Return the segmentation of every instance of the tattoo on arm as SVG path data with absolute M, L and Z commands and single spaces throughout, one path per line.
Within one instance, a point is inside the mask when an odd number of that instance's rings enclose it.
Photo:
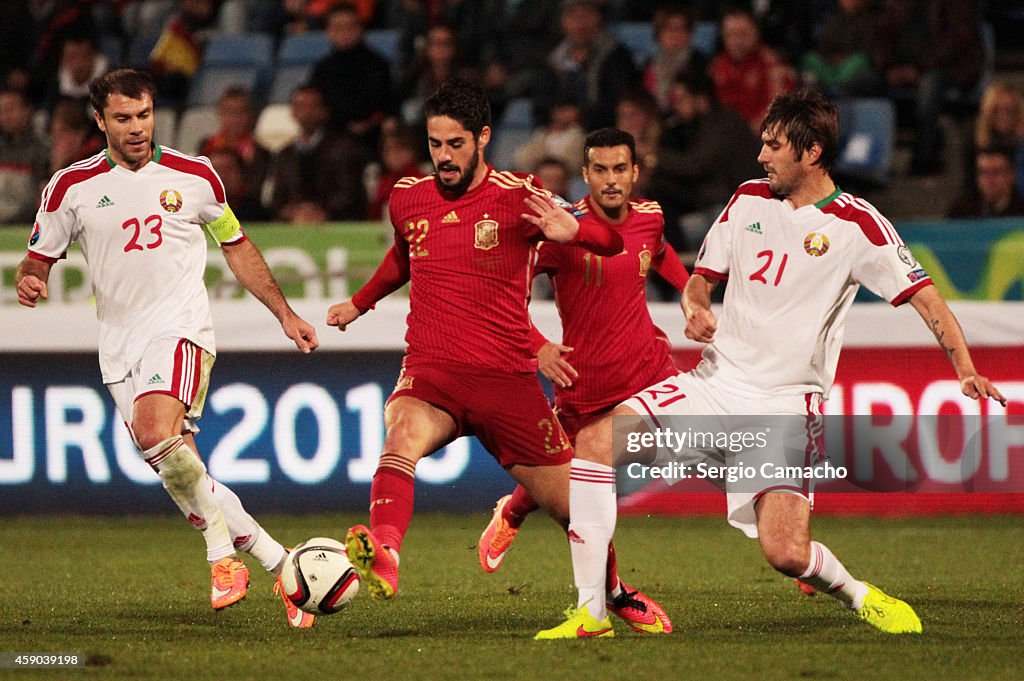
M 948 357 L 951 359 L 954 352 L 954 348 L 943 343 L 944 333 L 940 328 L 940 324 L 938 319 L 932 319 L 930 323 L 931 329 L 941 349 L 944 350 Z

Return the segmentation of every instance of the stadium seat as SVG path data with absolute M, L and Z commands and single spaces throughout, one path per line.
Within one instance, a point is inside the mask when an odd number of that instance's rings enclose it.
M 191 155 L 195 155 L 199 153 L 200 146 L 203 140 L 214 133 L 219 128 L 219 121 L 215 107 L 211 106 L 188 108 L 182 115 L 179 124 L 179 131 L 176 148 L 181 152 Z
M 530 98 L 522 97 L 513 99 L 508 103 L 503 113 L 499 122 L 500 127 L 505 128 L 524 129 L 531 130 L 535 127 L 535 123 L 533 113 L 533 103 Z
M 837 101 L 840 129 L 839 151 L 835 167 L 837 176 L 867 181 L 880 186 L 888 185 L 889 181 L 895 133 L 896 117 L 895 106 L 891 100 L 883 98 L 851 98 Z
M 307 82 L 312 71 L 313 64 L 303 64 L 283 65 L 279 64 L 275 70 L 268 95 L 267 100 L 269 104 L 278 104 L 290 102 L 291 93 L 297 87 Z
M 289 104 L 269 104 L 261 111 L 255 127 L 254 135 L 257 141 L 273 153 L 277 153 L 291 142 L 299 133 L 299 128 L 291 114 Z
M 273 39 L 269 34 L 261 33 L 242 33 L 238 34 L 218 34 L 211 38 L 204 51 L 202 62 L 202 66 L 239 66 L 243 65 L 264 66 L 269 66 L 273 58 Z
M 694 24 L 691 40 L 691 44 L 696 51 L 700 52 L 709 57 L 714 56 L 717 48 L 719 26 L 716 21 L 699 21 Z
M 612 32 L 616 39 L 626 47 L 632 54 L 634 62 L 638 68 L 642 68 L 656 51 L 657 47 L 651 23 L 642 21 L 622 21 L 612 25 Z
M 313 64 L 328 54 L 331 50 L 331 46 L 323 30 L 314 32 L 287 35 L 283 40 L 277 56 L 278 65 Z
M 364 40 L 367 46 L 385 58 L 393 68 L 397 68 L 399 60 L 399 41 L 400 35 L 398 29 L 371 29 L 364 32 Z
M 215 105 L 223 92 L 231 87 L 241 87 L 247 89 L 252 95 L 258 105 L 261 101 L 262 88 L 261 69 L 251 66 L 202 66 L 193 78 L 189 89 L 188 102 L 189 107 Z

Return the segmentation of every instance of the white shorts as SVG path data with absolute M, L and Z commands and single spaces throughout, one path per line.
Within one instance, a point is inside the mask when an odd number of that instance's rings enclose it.
M 151 394 L 166 394 L 175 397 L 185 405 L 186 413 L 181 433 L 198 433 L 199 429 L 195 422 L 201 417 L 208 389 L 210 376 L 215 356 L 185 338 L 155 338 L 146 349 L 140 361 L 132 367 L 129 374 L 119 382 L 106 384 L 127 427 L 135 440 L 132 424 L 134 404 L 140 397 Z
M 727 494 L 728 522 L 752 538 L 758 537 L 755 503 L 767 492 L 784 492 L 804 496 L 813 507 L 813 476 L 789 474 L 793 469 L 819 465 L 824 458 L 821 442 L 820 394 L 792 395 L 765 395 L 742 391 L 702 374 L 699 366 L 694 370 L 668 379 L 643 390 L 621 403 L 638 413 L 651 431 L 677 430 L 677 435 L 692 438 L 670 446 L 658 446 L 651 466 L 674 465 L 689 477 L 707 480 Z M 721 438 L 735 434 L 738 439 L 723 447 L 723 439 L 704 438 L 703 434 L 711 434 Z M 681 475 L 675 479 L 665 478 L 669 485 L 682 479 Z

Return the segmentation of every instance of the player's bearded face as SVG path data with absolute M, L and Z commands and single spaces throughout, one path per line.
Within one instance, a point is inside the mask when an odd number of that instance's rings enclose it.
M 427 124 L 428 142 L 432 159 L 436 173 L 436 180 L 444 191 L 455 194 L 462 194 L 472 186 L 480 171 L 480 162 L 481 150 L 489 138 L 489 129 L 485 127 L 478 138 L 456 121 L 446 116 L 436 116 L 428 119 Z
M 144 93 L 138 100 L 117 93 L 110 95 L 102 113 L 96 115 L 98 125 L 106 136 L 110 155 L 113 161 L 135 171 L 152 158 L 152 146 L 154 125 L 153 104 L 150 94 Z
M 638 166 L 634 163 L 628 145 L 620 145 L 612 147 L 594 147 L 588 150 L 587 164 L 584 168 L 584 179 L 588 184 L 592 199 L 603 209 L 610 214 L 619 212 L 628 202 L 639 171 Z
M 766 130 L 762 135 L 763 146 L 757 161 L 762 164 L 767 174 L 771 190 L 781 196 L 788 196 L 794 193 L 799 187 L 804 175 L 801 163 L 797 160 L 793 147 L 784 133 L 778 130 Z

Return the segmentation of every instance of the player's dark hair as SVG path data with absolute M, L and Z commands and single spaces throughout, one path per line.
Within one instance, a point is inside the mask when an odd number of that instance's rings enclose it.
M 473 134 L 474 139 L 478 138 L 483 128 L 491 125 L 491 110 L 488 100 L 481 88 L 461 78 L 454 77 L 446 80 L 440 86 L 424 103 L 423 110 L 426 118 L 445 116 L 457 121 L 465 129 Z
M 819 92 L 805 87 L 794 92 L 778 96 L 773 100 L 760 128 L 762 134 L 766 131 L 775 131 L 784 133 L 795 151 L 797 161 L 817 143 L 821 148 L 821 154 L 815 162 L 826 173 L 831 172 L 837 155 L 838 139 L 838 114 L 836 105 Z
M 636 156 L 636 145 L 634 136 L 630 133 L 614 127 L 606 127 L 592 131 L 585 136 L 583 154 L 583 167 L 589 166 L 589 151 L 594 148 L 605 148 L 623 145 L 627 146 L 630 152 L 631 163 L 635 165 L 637 161 Z
M 119 94 L 132 99 L 140 99 L 147 92 L 154 100 L 156 95 L 156 86 L 151 75 L 145 71 L 128 68 L 120 68 L 108 72 L 94 80 L 89 86 L 90 100 L 93 109 L 102 116 L 110 94 Z

